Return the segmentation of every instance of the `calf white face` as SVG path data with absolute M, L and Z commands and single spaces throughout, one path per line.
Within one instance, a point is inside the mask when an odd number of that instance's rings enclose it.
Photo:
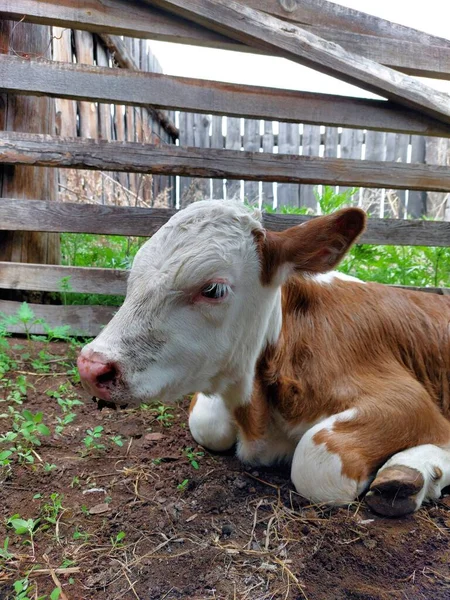
M 136 404 L 154 399 L 172 401 L 185 394 L 197 392 L 222 394 L 228 403 L 244 403 L 250 400 L 256 361 L 266 344 L 277 341 L 281 327 L 281 285 L 291 273 L 324 273 L 335 267 L 364 228 L 365 214 L 358 209 L 346 209 L 279 233 L 264 232 L 256 215 L 237 202 L 203 201 L 191 205 L 171 218 L 137 253 L 129 279 L 127 294 L 123 306 L 99 336 L 83 349 L 77 362 L 83 384 L 94 396 L 118 404 Z
M 149 240 L 145 243 L 136 256 L 129 278 L 126 298 L 123 305 L 99 336 L 82 350 L 78 363 L 84 386 L 95 396 L 119 404 L 135 404 L 153 399 L 172 401 L 185 394 L 201 391 L 208 393 L 220 391 L 221 386 L 232 384 L 240 378 L 239 373 L 259 350 L 266 328 L 261 321 L 267 320 L 267 302 L 274 303 L 277 291 L 261 284 L 260 265 L 254 233 L 261 230 L 261 225 L 253 213 L 240 204 L 220 201 L 207 202 L 201 201 L 178 213 Z

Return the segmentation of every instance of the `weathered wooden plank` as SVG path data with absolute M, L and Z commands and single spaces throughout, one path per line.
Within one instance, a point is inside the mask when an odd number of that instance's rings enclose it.
M 100 139 L 111 140 L 112 138 L 112 128 L 111 105 L 104 103 L 98 103 L 98 110 L 99 134 Z M 109 67 L 109 58 L 107 52 L 100 41 L 98 37 L 95 38 L 95 55 L 97 64 L 101 67 Z
M 437 164 L 450 166 L 450 146 L 447 139 L 440 139 L 428 138 L 426 141 L 425 162 L 428 164 Z M 445 217 L 445 211 L 446 207 L 450 202 L 450 194 L 444 194 L 433 192 L 427 193 L 427 216 L 430 216 L 434 218 L 441 218 Z
M 320 127 L 315 125 L 303 124 L 302 147 L 302 156 L 319 156 L 320 145 L 321 141 Z M 316 212 L 317 200 L 314 192 L 315 186 L 307 185 L 302 185 L 299 190 L 300 194 L 300 206 L 313 209 L 313 212 Z
M 273 121 L 264 121 L 264 132 L 262 142 L 262 146 L 263 152 L 273 153 L 274 147 Z M 262 206 L 267 205 L 273 208 L 274 198 L 274 184 L 271 182 L 263 182 L 262 189 Z
M 125 295 L 128 271 L 116 269 L 95 268 L 45 265 L 22 263 L 0 262 L 0 288 L 12 289 L 62 292 L 62 279 L 70 277 L 68 284 L 71 292 L 95 294 L 116 295 Z
M 170 174 L 186 176 L 243 179 L 251 181 L 271 181 L 364 187 L 426 190 L 431 191 L 450 191 L 450 173 L 447 167 L 431 165 L 348 160 L 232 151 L 227 150 L 130 143 L 110 142 L 72 138 L 61 138 L 45 135 L 32 135 L 9 132 L 0 132 L 0 164 L 16 164 L 99 170 L 111 170 L 140 173 Z
M 226 137 L 226 149 L 238 152 L 241 150 L 241 135 L 240 128 L 241 122 L 240 118 L 228 117 L 226 121 L 227 122 Z M 240 198 L 240 189 L 241 185 L 239 180 L 226 179 L 226 191 L 227 199 Z
M 55 131 L 55 108 L 53 100 L 46 98 L 34 99 L 25 96 L 7 94 L 0 97 L 0 129 L 15 131 L 27 131 L 35 133 L 51 133 Z M 60 251 L 59 236 L 46 234 L 6 231 L 0 235 L 0 260 L 48 263 L 58 263 L 60 259 Z M 0 166 L 0 195 L 5 196 L 35 199 L 36 198 L 57 199 L 57 171 L 43 168 L 31 168 Z M 0 53 L 14 52 L 41 55 L 49 59 L 52 51 L 52 28 L 25 23 L 17 24 L 11 21 L 0 21 Z
M 326 127 L 325 133 L 324 146 L 324 157 L 329 158 L 336 158 L 338 154 L 339 135 L 337 127 Z
M 361 54 L 383 64 L 417 75 L 448 78 L 450 70 L 449 41 L 434 36 L 362 13 L 355 18 L 356 11 L 327 2 L 332 9 L 322 10 L 324 3 L 317 4 L 313 1 L 297 3 L 287 14 L 281 10 L 284 0 L 279 1 L 280 6 L 271 0 L 262 3 L 258 0 L 246 0 L 244 3 L 269 13 L 281 16 L 300 24 L 305 28 L 330 41 L 338 43 L 350 51 Z M 119 0 L 78 0 L 76 4 L 69 0 L 48 0 L 44 2 L 37 0 L 1 0 L 0 13 L 5 17 L 19 20 L 25 17 L 27 21 L 58 25 L 67 28 L 82 29 L 96 32 L 138 37 L 253 52 L 251 48 L 227 37 L 164 12 L 153 6 L 145 6 L 129 1 L 125 4 Z
M 432 44 L 450 46 L 450 41 L 443 38 L 431 35 L 416 29 L 387 20 L 328 0 L 304 0 L 300 2 L 296 0 L 280 0 L 276 2 L 269 0 L 243 0 L 244 4 L 297 23 L 314 25 L 337 29 L 337 30 L 354 32 L 359 35 L 364 34 L 415 42 L 423 44 Z
M 450 96 L 420 83 L 415 79 L 353 53 L 347 51 L 339 45 L 328 42 L 298 26 L 287 24 L 285 20 L 278 19 L 260 11 L 249 8 L 233 0 L 151 0 L 153 4 L 231 37 L 256 48 L 275 51 L 284 57 L 370 91 L 431 116 L 445 123 L 450 123 Z
M 179 141 L 180 145 L 190 147 L 194 146 L 194 114 L 185 112 L 184 111 L 179 113 Z M 180 199 L 180 208 L 184 208 L 189 202 L 189 192 L 193 178 L 187 177 L 180 177 L 179 183 Z
M 300 133 L 299 124 L 292 124 L 281 122 L 279 123 L 278 146 L 278 152 L 281 154 L 298 156 L 300 153 Z M 277 184 L 277 205 L 279 208 L 287 206 L 299 207 L 299 186 L 294 184 L 284 183 Z
M 442 287 L 425 287 L 409 286 L 397 285 L 393 285 L 388 287 L 394 287 L 407 290 L 417 291 L 436 294 L 441 295 L 450 296 L 450 288 Z
M 64 232 L 138 236 L 147 237 L 155 233 L 177 211 L 170 209 L 149 209 L 88 204 L 46 202 L 34 200 L 30 201 L 6 198 L 0 198 L 0 229 L 30 231 Z M 421 246 L 450 246 L 450 222 L 394 219 L 382 219 L 370 218 L 366 230 L 361 239 L 361 243 Z M 269 214 L 263 216 L 264 225 L 268 230 L 281 231 L 304 222 L 312 217 L 301 215 Z
M 105 44 L 120 67 L 135 71 L 162 72 L 158 62 L 159 69 L 157 70 L 150 64 L 146 64 L 142 66 L 137 65 L 125 42 L 119 37 L 101 33 L 100 37 Z M 165 111 L 156 109 L 150 106 L 146 106 L 147 110 L 151 113 L 173 139 L 177 139 L 179 134 L 178 130 L 169 116 Z M 144 55 L 148 51 L 147 55 L 150 60 L 155 57 L 151 55 L 150 50 L 144 47 L 140 54 Z M 142 46 L 143 40 L 140 41 Z
M 91 98 L 90 101 L 78 103 L 79 122 L 80 136 L 84 138 L 90 138 L 95 139 L 98 135 L 98 120 L 97 107 Z M 84 65 L 93 65 L 94 61 L 94 54 L 93 35 L 86 31 L 74 31 L 75 47 L 77 63 Z
M 67 203 L 55 203 L 36 200 L 26 201 L 20 199 L 0 198 L 0 230 L 37 231 L 124 235 L 146 237 L 153 235 L 176 211 L 172 209 L 151 209 L 132 207 L 91 204 Z
M 223 124 L 223 117 L 215 115 L 212 118 L 211 146 L 211 147 L 223 149 L 224 145 L 222 126 Z M 212 179 L 212 199 L 223 199 L 224 193 L 224 186 L 223 188 L 224 180 L 222 179 Z
M 423 191 L 409 191 L 407 212 L 410 217 L 415 218 L 421 218 L 422 216 L 427 214 L 427 208 L 426 204 L 427 200 L 427 194 Z M 424 137 L 412 136 L 411 139 L 411 163 L 425 163 L 426 142 Z
M 129 271 L 116 269 L 107 269 L 46 265 L 0 262 L 0 289 L 10 289 L 50 291 L 61 291 L 61 278 L 70 276 L 69 285 L 72 292 L 82 293 L 126 296 L 126 287 Z M 450 288 L 400 286 L 395 287 L 444 295 L 450 295 Z
M 365 142 L 365 159 L 372 161 L 382 161 L 386 160 L 386 132 L 381 132 L 367 131 Z M 368 190 L 364 189 L 362 193 L 364 209 L 370 214 L 374 214 L 378 216 L 383 216 L 384 214 L 385 189 L 375 190 Z
M 103 328 L 117 311 L 119 307 L 103 306 L 69 306 L 47 305 L 29 304 L 36 318 L 44 320 L 46 324 L 52 327 L 69 326 L 72 335 L 85 336 L 93 336 L 98 335 Z M 0 312 L 8 316 L 16 314 L 20 306 L 19 302 L 8 301 L 0 300 Z M 30 333 L 35 334 L 42 334 L 46 333 L 43 324 L 37 324 L 30 327 Z M 12 325 L 7 328 L 10 333 L 24 333 L 23 327 L 19 325 Z
M 344 159 L 362 159 L 362 151 L 364 139 L 364 130 L 356 130 L 343 128 L 340 137 L 340 157 Z M 339 192 L 345 192 L 352 188 L 344 186 L 339 186 Z
M 243 144 L 244 150 L 255 154 L 259 152 L 260 146 L 260 121 L 250 119 L 246 119 L 244 123 L 244 139 Z M 252 205 L 258 205 L 259 199 L 259 185 L 258 181 L 244 181 L 244 200 Z
M 27 60 L 16 56 L 0 55 L 0 89 L 12 93 L 43 95 L 80 100 L 87 100 L 144 106 L 165 107 L 187 111 L 286 121 L 401 132 L 431 136 L 450 137 L 450 127 L 430 118 L 386 101 L 351 98 L 339 96 L 216 82 L 120 69 L 108 69 L 77 64 L 68 64 L 39 60 Z M 76 33 L 78 53 L 88 54 L 88 49 L 83 44 L 92 42 L 92 35 Z M 90 57 L 81 55 L 81 60 L 86 62 Z M 179 134 L 175 127 L 172 137 Z M 87 118 L 80 114 L 82 121 Z

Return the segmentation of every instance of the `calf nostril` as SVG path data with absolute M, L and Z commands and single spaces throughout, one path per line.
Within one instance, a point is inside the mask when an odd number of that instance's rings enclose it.
M 117 366 L 111 363 L 105 366 L 105 370 L 96 376 L 96 384 L 100 387 L 106 384 L 113 383 L 117 382 L 119 372 Z

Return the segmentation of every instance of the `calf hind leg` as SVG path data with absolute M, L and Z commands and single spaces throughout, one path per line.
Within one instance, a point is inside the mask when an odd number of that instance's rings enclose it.
M 441 447 L 431 444 L 423 444 L 398 453 L 391 457 L 379 470 L 366 496 L 366 503 L 377 513 L 386 516 L 399 516 L 414 512 L 419 509 L 424 501 L 438 499 L 441 495 L 442 489 L 450 484 L 450 444 L 446 447 Z

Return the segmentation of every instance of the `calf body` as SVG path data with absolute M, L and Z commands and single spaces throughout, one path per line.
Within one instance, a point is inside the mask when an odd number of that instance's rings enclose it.
M 247 463 L 269 465 L 282 461 L 292 462 L 292 480 L 298 492 L 316 503 L 349 504 L 368 488 L 367 501 L 376 511 L 393 516 L 416 510 L 424 500 L 439 497 L 442 488 L 450 482 L 450 302 L 447 298 L 368 284 L 331 272 L 364 228 L 364 213 L 351 208 L 277 234 L 264 231 L 258 217 L 239 204 L 218 202 L 199 202 L 180 212 L 143 247 L 135 260 L 124 305 L 98 338 L 84 349 L 78 362 L 84 384 L 94 395 L 120 404 L 155 399 L 172 400 L 186 393 L 198 392 L 192 401 L 189 422 L 195 441 L 213 450 L 223 451 L 236 443 L 238 456 Z

